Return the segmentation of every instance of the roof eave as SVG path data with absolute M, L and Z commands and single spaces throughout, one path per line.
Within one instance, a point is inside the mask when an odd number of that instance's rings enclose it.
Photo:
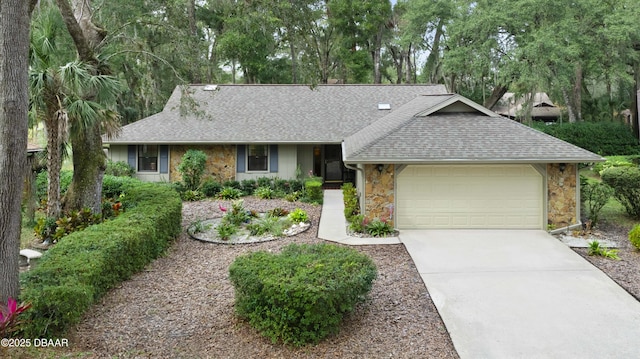
M 392 158 L 373 160 L 366 160 L 345 158 L 343 163 L 352 164 L 436 164 L 444 164 L 448 165 L 455 164 L 511 164 L 534 163 L 540 164 L 545 163 L 583 163 L 602 162 L 606 160 L 602 157 L 596 158 L 590 157 L 592 158 L 563 158 L 535 159 L 527 158 L 483 159 L 408 159 Z

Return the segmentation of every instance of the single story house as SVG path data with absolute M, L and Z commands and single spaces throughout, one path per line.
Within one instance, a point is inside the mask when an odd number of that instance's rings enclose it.
M 398 228 L 515 228 L 538 229 L 571 227 L 580 224 L 579 185 L 578 164 L 603 160 L 600 156 L 503 117 L 459 95 L 450 94 L 440 85 L 199 85 L 176 88 L 162 112 L 124 127 L 120 135 L 105 141 L 110 159 L 125 161 L 135 167 L 139 178 L 152 181 L 176 181 L 181 179 L 176 168 L 186 149 L 199 149 L 208 154 L 207 173 L 221 181 L 231 179 L 240 180 L 265 176 L 292 178 L 300 171 L 320 176 L 327 182 L 339 183 L 349 181 L 356 183 L 363 213 L 370 218 L 386 218 Z

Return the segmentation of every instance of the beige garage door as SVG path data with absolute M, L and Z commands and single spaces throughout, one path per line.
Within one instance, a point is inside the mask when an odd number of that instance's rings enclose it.
M 409 165 L 398 174 L 396 186 L 396 225 L 402 229 L 437 228 L 500 228 L 543 229 L 543 187 L 542 175 L 529 165 L 445 166 Z

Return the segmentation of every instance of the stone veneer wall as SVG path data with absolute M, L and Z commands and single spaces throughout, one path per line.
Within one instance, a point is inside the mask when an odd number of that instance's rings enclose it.
M 175 182 L 181 180 L 181 174 L 177 169 L 182 157 L 188 149 L 200 150 L 204 152 L 207 156 L 206 168 L 204 177 L 210 176 L 219 182 L 235 179 L 236 171 L 236 151 L 234 145 L 172 145 L 170 148 L 170 181 Z
M 564 171 L 560 172 L 560 164 L 547 164 L 548 210 L 548 224 L 555 228 L 561 228 L 573 225 L 579 223 L 579 218 L 576 218 L 577 208 L 577 201 L 576 164 L 566 164 Z
M 366 219 L 372 220 L 376 218 L 389 220 L 389 224 L 393 225 L 393 219 L 392 215 L 394 200 L 394 181 L 395 167 L 392 163 L 384 165 L 383 171 L 379 172 L 376 164 L 368 164 L 364 166 L 365 184 L 365 193 L 364 191 Z

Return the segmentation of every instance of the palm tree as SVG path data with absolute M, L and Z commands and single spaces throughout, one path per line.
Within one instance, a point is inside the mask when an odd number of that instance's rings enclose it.
M 51 13 L 38 16 L 37 20 L 41 21 L 40 26 L 36 25 L 32 31 L 31 44 L 31 62 L 29 78 L 30 112 L 32 119 L 44 123 L 46 129 L 48 178 L 47 217 L 59 218 L 61 210 L 60 185 L 60 175 L 64 150 L 68 137 L 72 140 L 82 138 L 88 130 L 92 129 L 96 123 L 100 123 L 103 133 L 114 134 L 119 127 L 119 117 L 111 105 L 115 105 L 115 99 L 120 91 L 120 83 L 113 76 L 96 75 L 91 66 L 78 61 L 69 62 L 61 66 L 56 63 L 56 26 L 51 26 Z

